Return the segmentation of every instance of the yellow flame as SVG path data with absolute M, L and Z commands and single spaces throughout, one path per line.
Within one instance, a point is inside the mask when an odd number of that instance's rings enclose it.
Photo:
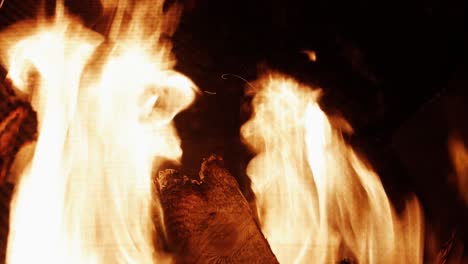
M 423 227 L 422 212 L 416 198 L 409 200 L 406 209 L 401 215 L 397 215 L 387 197 L 378 176 L 357 155 L 343 140 L 340 129 L 333 127 L 329 119 L 317 104 L 320 92 L 279 74 L 271 73 L 257 81 L 253 103 L 254 110 L 253 117 L 242 127 L 241 132 L 244 140 L 258 155 L 248 164 L 247 173 L 252 179 L 252 187 L 256 195 L 260 221 L 264 233 L 281 263 L 336 263 L 345 258 L 355 259 L 360 263 L 422 263 Z M 344 124 L 343 129 L 350 130 L 348 125 Z
M 101 36 L 81 25 L 79 21 L 66 13 L 62 3 L 58 3 L 56 15 L 52 21 L 42 19 L 21 23 L 2 33 L 3 60 L 9 70 L 8 76 L 19 90 L 28 95 L 34 108 L 38 113 L 39 133 L 32 160 L 19 177 L 12 204 L 7 254 L 7 263 L 151 263 L 168 261 L 169 257 L 156 252 L 153 242 L 154 227 L 151 217 L 153 207 L 159 205 L 152 193 L 152 171 L 159 166 L 163 159 L 179 159 L 182 153 L 179 139 L 172 121 L 176 114 L 191 104 L 195 96 L 194 84 L 186 77 L 172 69 L 175 62 L 170 55 L 170 45 L 160 37 L 172 24 L 178 11 L 162 14 L 162 1 L 142 1 L 121 6 L 120 1 L 113 1 L 126 16 L 113 22 L 109 36 Z M 112 39 L 104 43 L 105 38 Z
M 449 150 L 455 172 L 454 182 L 462 199 L 468 204 L 468 148 L 462 140 L 457 136 L 452 136 L 449 141 Z

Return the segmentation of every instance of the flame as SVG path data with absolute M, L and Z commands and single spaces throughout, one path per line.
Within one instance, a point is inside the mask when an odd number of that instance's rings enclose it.
M 334 123 L 342 124 L 340 128 L 333 127 L 330 120 L 321 109 L 317 102 L 321 93 L 278 73 L 270 73 L 256 82 L 253 102 L 254 112 L 252 117 L 241 129 L 242 138 L 258 155 L 248 164 L 247 173 L 252 178 L 252 187 L 256 195 L 260 223 L 264 233 L 280 263 L 336 263 L 345 258 L 354 259 L 359 263 L 422 263 L 423 227 L 423 218 L 419 203 L 416 198 L 409 200 L 403 213 L 398 215 L 390 204 L 378 176 L 343 140 L 341 130 L 352 130 L 344 121 Z
M 313 50 L 304 50 L 303 53 L 308 57 L 309 61 L 314 62 L 318 61 L 317 60 L 317 55 L 315 51 Z
M 465 144 L 460 138 L 459 136 L 454 136 L 449 139 L 449 150 L 455 172 L 454 182 L 458 189 L 459 194 L 464 201 L 468 204 L 468 148 Z
M 38 114 L 39 134 L 32 159 L 19 177 L 12 204 L 6 263 L 151 263 L 168 261 L 169 257 L 157 252 L 153 237 L 155 227 L 152 222 L 152 213 L 160 207 L 156 197 L 152 197 L 152 170 L 159 167 L 163 159 L 179 159 L 182 153 L 179 139 L 172 121 L 176 114 L 191 104 L 195 96 L 195 86 L 188 78 L 172 69 L 175 63 L 170 53 L 170 44 L 162 38 L 173 31 L 180 9 L 177 5 L 165 14 L 162 10 L 162 1 L 106 1 L 105 7 L 118 9 L 107 36 L 103 36 L 83 26 L 78 19 L 68 15 L 62 2 L 58 3 L 54 19 L 40 18 L 34 21 L 21 22 L 1 34 L 2 60 L 9 70 L 8 77 L 30 100 Z

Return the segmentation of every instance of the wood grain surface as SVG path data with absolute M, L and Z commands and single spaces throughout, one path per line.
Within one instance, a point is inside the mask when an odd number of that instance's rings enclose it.
M 177 263 L 278 263 L 259 227 L 254 218 L 248 203 L 240 191 L 236 180 L 224 167 L 222 157 L 212 156 L 203 162 L 198 177 L 189 177 L 181 174 L 174 170 L 166 170 L 159 173 L 156 183 L 163 209 L 169 247 L 177 256 Z

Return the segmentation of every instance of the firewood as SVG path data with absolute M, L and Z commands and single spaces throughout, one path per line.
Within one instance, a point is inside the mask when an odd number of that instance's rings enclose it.
M 0 263 L 6 263 L 6 255 L 7 243 L 9 231 L 9 220 L 10 204 L 13 193 L 14 185 L 7 183 L 0 186 Z
M 22 100 L 17 97 L 14 91 L 9 83 L 0 84 L 0 186 L 5 181 L 15 157 L 21 146 L 31 141 L 35 138 L 37 129 L 37 123 L 36 114 L 28 102 Z
M 176 254 L 176 263 L 278 263 L 268 243 L 254 218 L 248 203 L 242 194 L 235 179 L 223 166 L 222 157 L 212 156 L 203 162 L 198 178 L 185 176 L 174 170 L 164 170 L 159 173 L 156 183 L 164 216 L 168 247 Z

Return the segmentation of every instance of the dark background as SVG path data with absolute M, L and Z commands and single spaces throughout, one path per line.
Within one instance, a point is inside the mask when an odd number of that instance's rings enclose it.
M 369 159 L 380 175 L 387 191 L 397 208 L 409 193 L 416 193 L 424 208 L 427 230 L 436 235 L 441 243 L 450 242 L 455 245 L 468 244 L 468 210 L 447 178 L 453 173 L 448 155 L 447 139 L 455 130 L 466 136 L 468 74 L 466 1 L 459 0 L 404 1 L 400 0 L 386 1 L 357 0 L 353 1 L 218 0 L 182 0 L 185 8 L 178 30 L 173 37 L 174 51 L 178 60 L 177 68 L 194 80 L 203 92 L 194 105 L 175 119 L 183 141 L 183 169 L 189 173 L 197 173 L 201 159 L 212 153 L 222 154 L 232 172 L 238 179 L 246 196 L 253 201 L 245 171 L 245 167 L 251 155 L 239 141 L 239 128 L 249 117 L 249 99 L 244 94 L 245 81 L 232 76 L 226 80 L 220 77 L 227 73 L 238 75 L 252 82 L 264 68 L 275 69 L 292 75 L 302 82 L 322 87 L 325 93 L 322 104 L 327 113 L 343 115 L 353 126 L 356 132 L 349 142 Z M 4 27 L 14 21 L 33 16 L 39 0 L 6 0 L 0 11 L 0 27 Z M 98 1 L 66 1 L 71 10 L 82 17 L 90 27 L 94 27 L 101 11 Z M 310 62 L 302 50 L 315 50 L 318 61 Z M 448 245 L 446 251 L 455 256 L 457 247 Z M 444 250 L 441 244 L 437 250 Z

